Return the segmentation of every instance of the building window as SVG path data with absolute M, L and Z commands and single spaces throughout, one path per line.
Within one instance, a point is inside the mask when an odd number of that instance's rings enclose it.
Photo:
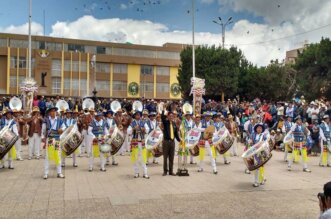
M 87 65 L 86 61 L 82 61 L 80 67 L 80 72 L 87 72 Z
M 141 85 L 141 89 L 140 87 L 141 92 L 154 92 L 154 83 L 146 82 L 148 83 L 142 83 Z
M 101 46 L 97 46 L 96 49 L 97 54 L 106 54 L 106 47 Z
M 87 95 L 87 80 L 85 79 L 80 79 L 79 84 L 80 82 L 80 95 L 83 96 Z
M 15 76 L 10 76 L 10 87 L 12 88 L 17 86 L 17 77 Z
M 85 51 L 86 53 L 95 54 L 96 52 L 96 47 L 94 46 L 85 46 Z
M 97 80 L 96 83 L 98 90 L 103 91 L 109 91 L 110 89 L 110 82 L 108 81 L 103 80 L 101 81 L 102 80 Z
M 59 77 L 52 77 L 52 94 L 60 94 L 61 92 L 61 78 Z
M 157 83 L 156 88 L 157 86 L 157 92 L 169 92 L 169 83 Z
M 62 43 L 58 43 L 46 42 L 46 49 L 52 51 L 62 51 L 63 46 Z
M 170 67 L 158 66 L 157 65 L 156 71 L 157 75 L 168 76 L 170 75 Z
M 0 39 L 0 47 L 7 47 L 7 39 Z
M 79 61 L 72 61 L 72 71 L 75 72 L 79 72 Z
M 128 70 L 128 65 L 126 64 L 114 64 L 113 67 L 113 73 L 120 74 L 127 74 Z
M 70 78 L 64 78 L 64 90 L 70 90 Z
M 71 71 L 71 61 L 69 60 L 64 60 L 64 71 Z
M 46 43 L 44 41 L 40 41 L 39 44 L 39 49 L 46 49 Z
M 79 79 L 72 79 L 72 85 L 71 89 L 74 90 L 78 90 L 79 88 Z
M 28 48 L 28 41 L 24 40 L 17 40 L 11 39 L 10 42 L 10 47 L 17 48 Z
M 52 62 L 52 77 L 61 77 L 61 60 L 57 59 L 53 59 Z
M 153 66 L 147 65 L 141 65 L 141 74 L 152 74 L 153 72 Z
M 172 52 L 162 51 L 158 51 L 157 54 L 157 58 L 163 59 L 167 59 L 180 60 L 180 53 L 178 52 Z
M 85 49 L 84 45 L 69 44 L 68 45 L 68 51 L 81 52 L 85 52 Z
M 11 68 L 17 68 L 17 58 L 12 56 L 11 58 L 10 65 Z
M 125 81 L 113 81 L 113 90 L 116 91 L 126 91 L 127 87 L 127 82 Z
M 108 63 L 98 63 L 97 61 L 96 66 L 96 72 L 103 73 L 110 73 L 110 64 Z

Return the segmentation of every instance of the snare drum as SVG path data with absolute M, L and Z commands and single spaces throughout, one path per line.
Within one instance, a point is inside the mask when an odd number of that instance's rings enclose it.
M 219 137 L 214 139 L 213 138 L 213 143 L 215 140 L 215 144 L 214 145 L 217 150 L 220 154 L 224 154 L 225 153 L 230 149 L 234 142 L 235 139 L 236 138 L 231 135 L 230 134 L 228 130 L 224 127 L 224 130 L 218 132 Z
M 249 171 L 252 171 L 257 169 L 262 166 L 269 161 L 272 156 L 271 152 L 270 151 L 268 143 L 264 141 L 260 141 L 251 147 L 246 151 L 244 153 L 242 156 L 243 159 Z
M 201 135 L 201 133 L 199 129 L 198 128 L 194 128 L 187 132 L 185 139 L 185 147 L 189 150 L 193 149 L 199 142 Z
M 18 139 L 19 139 L 17 135 L 13 132 L 12 132 L 8 126 L 5 126 L 0 132 L 0 160 L 8 153 Z
M 78 127 L 75 125 L 71 125 L 61 134 L 60 139 L 60 145 L 63 152 L 65 152 L 66 156 L 68 156 L 74 152 L 80 145 L 82 142 L 84 138 L 82 134 L 78 131 Z
M 163 133 L 160 129 L 156 129 L 149 133 L 145 141 L 145 146 L 147 150 L 151 151 L 154 157 L 159 157 L 163 155 L 162 147 Z
M 116 127 L 113 132 L 110 139 L 107 140 L 107 144 L 111 145 L 111 155 L 114 155 L 119 151 L 123 144 L 125 139 L 124 133 L 118 128 Z

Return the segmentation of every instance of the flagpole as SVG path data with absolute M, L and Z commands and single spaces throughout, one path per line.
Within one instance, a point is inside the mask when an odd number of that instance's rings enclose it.
M 28 77 L 31 78 L 31 57 L 32 53 L 31 44 L 31 28 L 32 12 L 32 0 L 29 0 L 29 35 L 28 42 L 29 40 L 28 45 Z

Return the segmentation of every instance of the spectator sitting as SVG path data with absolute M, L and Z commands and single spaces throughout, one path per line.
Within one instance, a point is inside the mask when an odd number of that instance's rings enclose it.
M 330 219 L 331 217 L 331 180 L 330 182 L 326 183 L 323 188 L 324 192 L 318 194 L 320 210 L 321 212 L 321 217 L 320 215 L 319 219 Z

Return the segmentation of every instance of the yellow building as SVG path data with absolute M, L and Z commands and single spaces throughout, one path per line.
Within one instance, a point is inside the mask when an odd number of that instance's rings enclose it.
M 178 87 L 177 75 L 180 62 L 180 52 L 184 45 L 178 44 L 167 43 L 160 47 L 156 46 L 137 45 L 70 39 L 57 38 L 40 36 L 32 36 L 32 76 L 37 82 L 39 86 L 39 95 L 45 95 L 47 96 L 58 95 L 78 97 L 91 96 L 95 86 L 99 97 L 132 98 L 177 99 L 181 98 Z M 20 94 L 19 88 L 20 84 L 28 75 L 28 35 L 6 34 L 0 34 L 0 94 Z

